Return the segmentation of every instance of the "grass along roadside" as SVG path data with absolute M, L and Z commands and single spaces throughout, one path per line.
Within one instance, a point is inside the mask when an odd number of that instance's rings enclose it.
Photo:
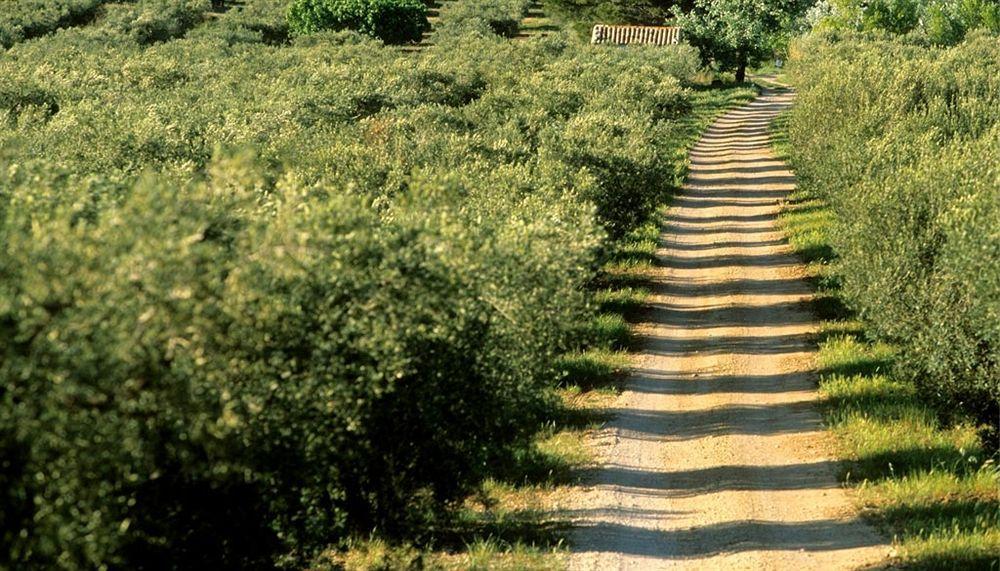
M 794 250 L 805 260 L 818 293 L 815 309 L 822 323 L 819 357 L 819 385 L 825 422 L 835 436 L 839 456 L 843 461 L 842 482 L 856 490 L 862 513 L 893 539 L 902 566 L 917 569 L 1000 569 L 1000 473 L 995 462 L 985 456 L 972 423 L 941 424 L 938 412 L 918 398 L 915 388 L 894 377 L 895 352 L 892 346 L 867 339 L 862 323 L 845 308 L 838 295 L 837 259 L 828 237 L 836 218 L 823 202 L 800 189 L 790 199 L 781 220 Z M 782 117 L 774 125 L 774 144 L 777 154 L 787 160 L 791 154 Z
M 432 531 L 426 546 L 392 545 L 378 538 L 355 542 L 345 550 L 329 552 L 314 563 L 315 570 L 428 569 L 550 570 L 564 568 L 570 526 L 560 514 L 568 496 L 595 465 L 587 439 L 603 425 L 620 390 L 630 360 L 629 351 L 632 338 L 630 321 L 639 315 L 650 293 L 644 283 L 653 268 L 660 230 L 657 216 L 610 247 L 593 284 L 594 319 L 582 334 L 589 340 L 586 350 L 564 356 L 560 363 L 565 379 L 554 392 L 552 414 L 536 438 L 534 449 L 526 452 L 483 484 L 479 491 L 454 507 L 448 527 Z M 682 153 L 718 115 L 731 107 L 751 100 L 756 95 L 753 88 L 703 85 L 692 89 L 692 112 L 682 121 L 688 143 Z M 677 173 L 677 185 L 682 181 L 686 168 Z

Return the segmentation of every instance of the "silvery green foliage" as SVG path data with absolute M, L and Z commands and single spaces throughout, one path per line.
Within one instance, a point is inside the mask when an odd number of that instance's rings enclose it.
M 815 30 L 829 29 L 851 31 L 885 32 L 910 35 L 913 39 L 936 45 L 953 45 L 961 41 L 967 33 L 977 29 L 987 29 L 995 33 L 1000 32 L 1000 4 L 992 0 L 876 0 L 872 2 L 856 0 L 824 0 L 814 5 L 809 21 Z
M 970 417 L 983 426 L 984 443 L 995 448 L 1000 394 L 1000 233 L 1000 67 L 997 37 L 982 33 L 951 49 L 920 47 L 897 40 L 870 41 L 851 39 L 831 43 L 818 36 L 796 50 L 802 57 L 792 68 L 800 93 L 789 123 L 794 162 L 802 185 L 826 199 L 838 218 L 832 241 L 839 258 L 836 264 L 846 298 L 875 335 L 900 346 L 899 373 L 915 382 L 924 397 L 939 403 L 944 417 Z
M 822 21 L 834 16 L 836 8 L 829 0 L 820 0 L 806 11 L 804 18 L 810 29 L 818 27 Z
M 414 537 L 434 523 L 434 513 L 475 486 L 493 466 L 529 444 L 557 381 L 557 357 L 578 347 L 590 313 L 586 291 L 601 247 L 646 219 L 680 176 L 689 101 L 683 83 L 698 67 L 694 51 L 569 49 L 565 36 L 510 43 L 489 34 L 456 34 L 415 57 L 352 32 L 320 33 L 288 42 L 270 4 L 176 27 L 157 19 L 116 18 L 16 45 L 0 62 L 0 510 L 3 536 L 0 566 L 78 569 L 107 567 L 272 568 L 279 559 L 291 566 L 355 533 Z M 149 21 L 165 35 L 136 35 L 137 25 Z M 160 0 L 143 0 L 117 9 L 142 12 Z
M 531 3 L 529 0 L 462 0 L 442 5 L 440 21 L 435 26 L 436 36 L 445 36 L 477 31 L 481 33 L 490 33 L 509 38 L 516 36 L 520 28 L 520 22 L 524 18 Z
M 4 2 L 0 16 L 0 46 L 5 48 L 21 41 L 52 32 L 63 26 L 68 26 L 93 16 L 106 1 L 102 0 L 9 0 Z

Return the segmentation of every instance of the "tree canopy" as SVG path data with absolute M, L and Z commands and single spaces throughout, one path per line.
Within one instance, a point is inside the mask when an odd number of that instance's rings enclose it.
M 705 63 L 714 63 L 724 70 L 735 70 L 737 81 L 744 81 L 747 65 L 755 65 L 773 53 L 775 45 L 792 21 L 804 8 L 802 0 L 695 0 L 693 8 L 687 12 L 675 6 L 673 13 L 691 43 L 699 48 Z

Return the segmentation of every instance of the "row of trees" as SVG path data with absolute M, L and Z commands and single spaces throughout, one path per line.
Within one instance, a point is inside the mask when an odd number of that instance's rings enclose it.
M 687 0 L 679 2 L 663 0 L 646 0 L 639 2 L 613 2 L 606 13 L 610 17 L 627 21 L 656 22 L 671 18 L 684 28 L 691 43 L 700 49 L 704 63 L 713 64 L 724 70 L 735 70 L 737 82 L 744 81 L 747 68 L 779 50 L 785 36 L 805 9 L 807 0 Z M 294 33 L 307 34 L 329 29 L 336 30 L 349 29 L 365 33 L 389 43 L 416 42 L 427 29 L 426 8 L 421 0 L 294 0 L 289 11 L 289 24 Z M 443 9 L 441 26 L 468 26 L 471 21 L 482 20 L 496 33 L 509 37 L 516 34 L 519 21 L 524 15 L 528 2 L 521 0 L 502 2 L 495 0 L 455 2 Z
M 621 23 L 655 25 L 679 25 L 684 28 L 687 40 L 701 50 L 703 64 L 710 64 L 723 71 L 735 71 L 740 82 L 744 80 L 747 68 L 776 53 L 781 53 L 799 18 L 814 0 L 547 0 L 545 5 L 566 20 L 579 22 L 581 31 L 589 32 L 589 27 L 595 23 Z
M 684 28 L 690 42 L 700 48 L 704 63 L 713 64 L 720 69 L 735 71 L 737 81 L 744 81 L 747 68 L 760 63 L 770 57 L 783 57 L 793 36 L 812 29 L 823 30 L 860 31 L 910 35 L 913 41 L 924 44 L 951 45 L 961 41 L 970 31 L 983 28 L 1000 33 L 1000 4 L 991 0 L 820 0 L 694 0 L 693 5 L 675 4 L 670 10 L 675 22 Z
M 815 34 L 796 48 L 790 72 L 800 94 L 788 120 L 793 162 L 802 187 L 824 200 L 834 216 L 830 237 L 836 257 L 836 271 L 844 298 L 865 324 L 867 333 L 898 348 L 896 375 L 911 382 L 922 398 L 936 403 L 942 419 L 963 421 L 971 417 L 981 429 L 983 444 L 994 452 L 1000 444 L 1000 217 L 1000 42 L 996 36 L 979 32 L 957 46 L 946 49 L 916 44 L 905 37 L 872 39 L 859 34 Z
M 164 0 L 115 5 L 100 22 L 14 45 L 0 66 L 0 569 L 263 569 L 308 567 L 312 556 L 355 535 L 418 540 L 445 523 L 443 509 L 531 448 L 533 436 L 551 414 L 564 356 L 590 348 L 595 305 L 588 292 L 601 252 L 648 217 L 678 182 L 690 133 L 691 98 L 682 83 L 698 70 L 695 50 L 607 50 L 571 44 L 561 35 L 515 43 L 500 38 L 480 21 L 439 31 L 432 47 L 412 55 L 349 31 L 286 36 L 284 1 L 258 1 L 209 19 L 161 10 Z
M 871 1 L 851 0 L 821 0 L 808 12 L 807 19 L 813 28 L 855 31 L 884 31 L 899 35 L 911 35 L 915 39 L 935 45 L 952 45 L 962 40 L 969 31 L 979 28 L 986 28 L 995 32 L 1000 31 L 1000 4 L 994 0 L 877 0 Z
M 665 22 L 683 27 L 688 41 L 699 48 L 704 63 L 723 71 L 732 71 L 740 82 L 745 80 L 747 70 L 771 57 L 784 58 L 791 38 L 809 30 L 861 31 L 911 35 L 914 41 L 937 45 L 952 45 L 962 40 L 969 31 L 982 28 L 1000 32 L 1000 4 L 992 0 L 640 0 L 635 2 L 622 0 L 600 0 L 580 1 L 550 0 L 551 4 L 571 17 L 574 11 L 589 23 L 597 21 L 617 21 L 642 24 L 661 24 Z
M 811 4 L 810 0 L 647 0 L 633 3 L 614 0 L 587 16 L 637 22 L 655 23 L 669 19 L 683 27 L 690 42 L 700 49 L 703 63 L 734 71 L 738 82 L 745 81 L 747 68 L 776 53 L 780 53 L 792 32 L 800 25 L 802 16 Z M 292 32 L 301 35 L 327 30 L 355 30 L 391 43 L 417 42 L 428 28 L 426 7 L 421 0 L 295 0 L 289 9 L 288 20 Z M 466 25 L 472 20 L 483 19 L 495 33 L 507 36 L 515 34 L 528 2 L 520 1 L 485 0 L 477 2 L 458 2 L 447 7 L 442 14 L 442 26 Z
M 691 43 L 699 48 L 704 63 L 713 64 L 724 70 L 735 70 L 737 82 L 744 81 L 748 66 L 756 64 L 778 50 L 784 34 L 805 8 L 805 0 L 689 0 L 682 2 L 646 0 L 638 3 L 619 2 L 614 4 L 609 12 L 613 18 L 629 21 L 652 22 L 670 18 L 683 27 Z M 380 39 L 388 43 L 404 43 L 418 41 L 429 27 L 426 8 L 422 0 L 294 0 L 289 8 L 288 21 L 292 32 L 301 35 L 327 30 L 354 30 Z M 452 3 L 443 10 L 441 25 L 447 27 L 468 27 L 472 22 L 480 20 L 495 33 L 509 37 L 515 35 L 528 3 L 522 0 L 508 1 L 484 0 Z

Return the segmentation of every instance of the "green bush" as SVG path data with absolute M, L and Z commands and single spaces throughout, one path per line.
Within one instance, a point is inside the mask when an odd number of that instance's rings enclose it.
M 101 565 L 146 566 L 166 559 L 179 566 L 258 567 L 284 552 L 308 553 L 351 531 L 397 533 L 419 527 L 433 507 L 466 492 L 494 460 L 528 443 L 554 378 L 553 364 L 585 306 L 581 290 L 593 241 L 586 208 L 547 206 L 547 200 L 497 197 L 494 215 L 476 208 L 477 226 L 468 225 L 469 209 L 431 188 L 380 215 L 353 196 L 283 186 L 280 200 L 261 208 L 241 162 L 223 162 L 213 168 L 212 184 L 185 188 L 146 178 L 117 201 L 93 206 L 91 216 L 79 210 L 93 190 L 77 179 L 53 181 L 48 189 L 26 172 L 7 182 L 0 306 L 4 353 L 0 371 L 5 483 L 10 485 L 3 512 L 16 519 L 8 562 L 84 569 Z
M 903 34 L 913 29 L 919 21 L 920 0 L 876 0 L 865 7 L 863 21 L 863 26 L 867 29 L 883 30 L 898 34 Z
M 134 4 L 114 6 L 106 16 L 105 27 L 111 32 L 124 36 L 141 45 L 163 42 L 181 36 L 201 22 L 205 13 L 212 9 L 209 0 L 142 0 Z
M 8 48 L 14 44 L 24 40 L 54 31 L 61 27 L 73 25 L 92 16 L 107 0 L 6 0 L 3 5 L 3 10 L 0 14 L 0 47 Z
M 514 38 L 520 30 L 520 23 L 527 13 L 530 3 L 526 0 L 459 0 L 445 5 L 442 9 L 440 21 L 436 27 L 439 34 L 452 35 L 468 32 L 474 30 L 507 38 Z
M 1000 112 L 1000 47 L 995 36 L 978 35 L 951 49 L 924 48 L 897 41 L 846 40 L 831 43 L 817 37 L 801 47 L 792 71 L 801 93 L 789 123 L 794 163 L 803 184 L 830 202 L 838 221 L 833 238 L 846 297 L 877 335 L 901 346 L 900 369 L 946 413 L 971 414 L 984 428 L 984 442 L 995 447 L 1000 411 L 1000 318 L 995 301 L 1000 298 L 1000 268 L 995 264 L 1000 241 L 996 231 L 1000 208 Z
M 813 24 L 818 30 L 829 29 L 890 33 L 909 36 L 911 40 L 936 45 L 953 45 L 961 41 L 971 30 L 984 29 L 1000 34 L 1000 4 L 992 0 L 878 0 L 870 2 L 858 0 L 840 0 L 836 2 L 822 2 L 814 9 Z
M 228 265 L 226 229 L 236 223 L 233 199 L 181 196 L 175 189 L 149 180 L 138 185 L 134 199 L 121 206 L 105 204 L 92 185 L 19 172 L 5 182 L 0 297 L 0 329 L 4 354 L 0 371 L 5 440 L 25 461 L 7 473 L 15 512 L 25 514 L 1 556 L 6 565 L 84 569 L 102 566 L 128 566 L 162 557 L 193 564 L 208 537 L 215 536 L 220 548 L 204 551 L 205 562 L 236 566 L 257 547 L 266 549 L 268 533 L 253 514 L 258 502 L 236 458 L 239 448 L 223 415 L 222 386 L 205 370 L 204 353 L 218 335 L 219 307 Z
M 275 8 L 227 12 L 151 42 L 123 40 L 134 27 L 113 16 L 117 10 L 154 6 L 153 0 L 110 10 L 108 19 L 14 46 L 0 62 L 0 259 L 0 567 L 88 569 L 99 567 L 257 568 L 298 567 L 315 551 L 374 532 L 417 540 L 439 525 L 434 515 L 526 447 L 552 397 L 561 356 L 580 350 L 593 314 L 585 290 L 606 242 L 652 214 L 656 198 L 674 187 L 682 167 L 691 94 L 681 86 L 698 65 L 692 50 L 579 50 L 559 35 L 512 43 L 490 33 L 449 36 L 418 54 L 405 54 L 357 32 L 326 32 L 275 43 L 262 31 L 275 23 Z
M 231 9 L 214 18 L 215 25 L 208 25 L 197 28 L 191 32 L 192 37 L 199 39 L 214 39 L 222 42 L 229 46 L 241 44 L 263 44 L 279 46 L 289 43 L 290 33 L 287 16 L 288 8 L 288 0 L 256 0 L 244 4 L 236 9 Z
M 288 19 L 292 33 L 307 34 L 325 30 L 355 30 L 394 44 L 418 41 L 428 26 L 426 14 L 428 8 L 419 0 L 296 0 L 289 6 Z
M 59 105 L 54 95 L 48 91 L 34 84 L 27 82 L 12 82 L 0 80 L 0 113 L 5 114 L 8 121 L 16 124 L 19 117 L 23 114 L 41 113 L 44 117 L 49 117 L 57 113 L 59 109 Z

